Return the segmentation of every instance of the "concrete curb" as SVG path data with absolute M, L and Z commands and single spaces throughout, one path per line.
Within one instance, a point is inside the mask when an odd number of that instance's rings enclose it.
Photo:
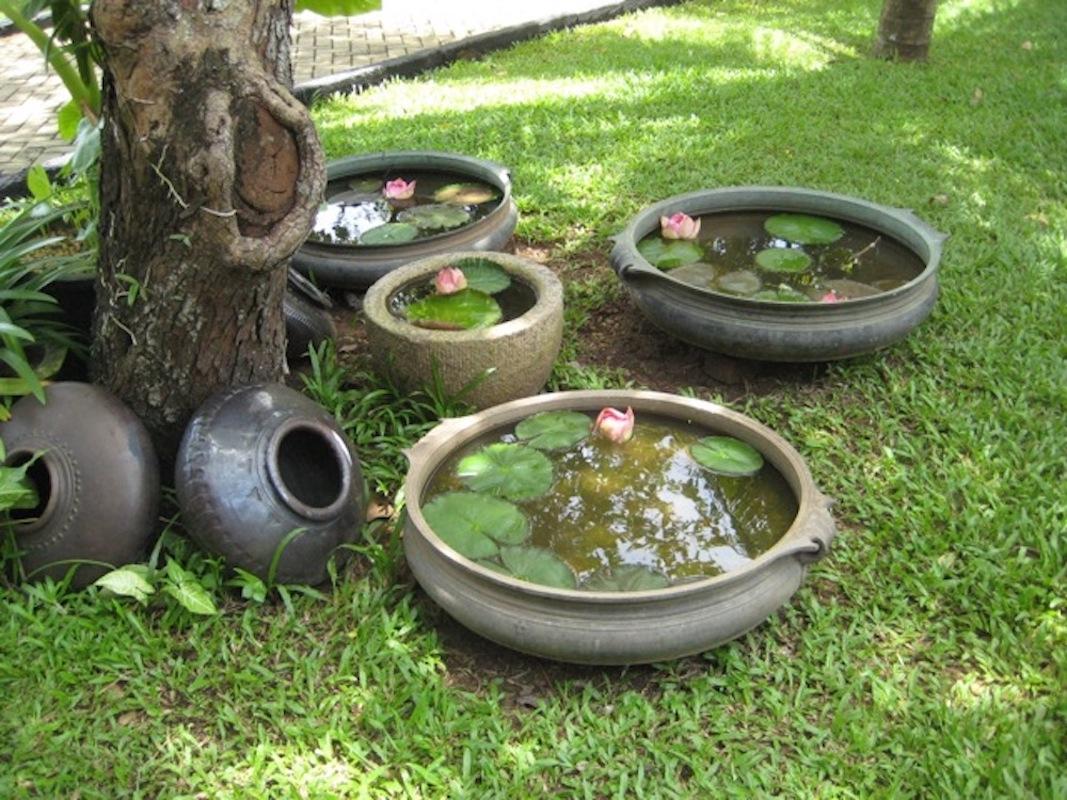
M 414 76 L 426 71 L 447 65 L 459 59 L 480 56 L 552 32 L 582 25 L 606 21 L 625 14 L 653 7 L 675 5 L 683 0 L 624 0 L 584 12 L 526 22 L 476 35 L 431 49 L 390 59 L 364 67 L 304 82 L 295 87 L 294 93 L 305 105 L 332 94 L 356 92 L 394 78 Z

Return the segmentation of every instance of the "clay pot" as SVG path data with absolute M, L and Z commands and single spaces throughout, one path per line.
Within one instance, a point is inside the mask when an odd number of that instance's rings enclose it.
M 811 564 L 827 555 L 837 530 L 829 511 L 830 501 L 818 491 L 804 459 L 781 437 L 750 418 L 723 407 L 697 399 L 649 391 L 619 390 L 550 393 L 515 401 L 466 417 L 445 420 L 412 448 L 404 490 L 406 499 L 405 555 L 414 576 L 431 598 L 460 623 L 490 640 L 521 651 L 556 660 L 589 664 L 630 664 L 662 661 L 705 651 L 742 634 L 764 621 L 788 600 L 800 586 Z M 744 566 L 720 575 L 655 590 L 614 592 L 557 589 L 504 575 L 460 555 L 435 534 L 422 513 L 433 476 L 451 456 L 473 442 L 539 412 L 567 410 L 593 413 L 607 406 L 635 409 L 639 417 L 645 414 L 697 424 L 719 434 L 736 437 L 756 448 L 784 477 L 797 498 L 798 512 L 791 526 L 776 544 Z
M 196 412 L 183 437 L 176 463 L 176 488 L 185 526 L 190 536 L 205 550 L 222 556 L 227 563 L 278 583 L 318 584 L 328 579 L 327 564 L 332 555 L 343 561 L 347 551 L 338 547 L 356 540 L 360 532 L 363 483 L 358 459 L 333 417 L 310 399 L 293 390 L 275 383 L 224 390 L 211 398 Z M 270 576 L 271 564 L 280 548 L 275 574 Z
M 430 151 L 390 151 L 348 157 L 327 163 L 327 177 L 330 182 L 361 176 L 387 174 L 396 170 L 439 171 L 469 177 L 493 186 L 500 192 L 501 200 L 488 215 L 472 223 L 407 243 L 377 246 L 330 244 L 308 240 L 293 255 L 292 266 L 324 285 L 353 289 L 365 289 L 390 271 L 418 259 L 455 250 L 493 251 L 503 249 L 511 238 L 517 223 L 518 211 L 511 194 L 510 173 L 506 168 L 493 162 L 453 153 Z
M 368 341 L 376 369 L 401 385 L 412 389 L 431 384 L 437 371 L 446 392 L 481 408 L 539 393 L 547 380 L 561 345 L 563 320 L 563 293 L 561 283 L 549 269 L 530 260 L 504 253 L 467 251 L 424 258 L 389 273 L 368 290 L 363 303 Z M 393 312 L 393 298 L 404 289 L 429 279 L 441 268 L 469 256 L 491 260 L 510 274 L 514 283 L 522 285 L 531 297 L 529 308 L 516 317 L 484 329 L 459 331 L 427 329 L 413 325 Z
M 37 509 L 13 512 L 15 533 L 24 571 L 31 579 L 45 577 L 62 578 L 73 564 L 57 562 L 84 560 L 116 566 L 143 560 L 154 538 L 159 498 L 159 471 L 154 449 L 144 425 L 112 393 L 91 384 L 63 382 L 46 387 L 46 406 L 27 396 L 13 405 L 11 420 L 0 426 L 0 435 L 7 449 L 7 465 L 21 465 L 38 453 L 43 453 L 27 471 L 41 498 Z M 99 564 L 78 565 L 71 584 L 76 587 L 86 586 L 109 569 Z
M 854 197 L 800 188 L 751 186 L 698 191 L 673 197 L 642 210 L 616 238 L 611 258 L 614 268 L 642 312 L 661 330 L 698 347 L 732 356 L 772 361 L 807 362 L 843 359 L 884 348 L 903 338 L 931 314 L 938 294 L 938 267 L 946 235 L 933 229 L 907 209 L 882 206 Z M 918 276 L 896 289 L 838 303 L 787 303 L 734 296 L 692 286 L 651 265 L 637 249 L 637 243 L 660 226 L 660 218 L 680 211 L 695 217 L 710 213 L 754 210 L 809 214 L 863 225 L 911 250 L 926 266 Z

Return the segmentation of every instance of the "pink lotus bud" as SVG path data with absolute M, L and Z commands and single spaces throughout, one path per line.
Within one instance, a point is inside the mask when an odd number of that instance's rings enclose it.
M 615 443 L 622 443 L 628 441 L 633 435 L 635 420 L 634 411 L 628 407 L 625 413 L 613 408 L 608 407 L 603 409 L 598 416 L 594 424 L 594 431 Z
M 441 295 L 447 295 L 455 293 L 467 287 L 467 281 L 465 275 L 459 268 L 453 267 L 446 267 L 438 271 L 434 280 L 436 292 Z
M 415 192 L 416 182 L 415 180 L 408 182 L 401 178 L 386 182 L 382 191 L 385 198 L 397 200 L 405 200 L 411 198 Z
M 700 228 L 700 220 L 696 220 L 681 212 L 678 212 L 669 217 L 661 217 L 661 236 L 666 239 L 678 239 L 689 240 L 697 238 Z
M 841 298 L 838 297 L 835 292 L 831 290 L 820 297 L 819 302 L 826 303 L 835 303 L 840 302 Z

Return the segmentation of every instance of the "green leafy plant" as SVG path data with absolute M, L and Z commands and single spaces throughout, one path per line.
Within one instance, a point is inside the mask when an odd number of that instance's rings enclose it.
M 80 349 L 69 327 L 58 318 L 59 308 L 54 298 L 45 291 L 49 285 L 64 276 L 82 274 L 92 269 L 91 252 L 82 250 L 71 253 L 55 253 L 55 246 L 64 241 L 64 237 L 48 235 L 48 228 L 71 213 L 72 207 L 53 208 L 41 203 L 25 202 L 13 208 L 14 214 L 0 226 L 0 360 L 17 380 L 0 384 L 0 388 L 8 395 L 31 393 L 44 403 L 43 384 L 35 368 L 34 347 L 41 351 Z M 47 254 L 41 253 L 47 248 L 52 248 Z

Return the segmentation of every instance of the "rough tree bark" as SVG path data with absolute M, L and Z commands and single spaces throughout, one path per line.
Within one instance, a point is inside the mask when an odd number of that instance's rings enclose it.
M 285 326 L 282 305 L 288 259 L 307 234 L 325 182 L 322 151 L 306 109 L 290 94 L 289 28 L 293 0 L 95 0 L 90 13 L 105 54 L 103 148 L 101 178 L 101 240 L 92 359 L 94 379 L 114 391 L 147 424 L 165 467 L 170 465 L 184 427 L 195 408 L 219 386 L 281 379 L 284 373 Z
M 873 49 L 873 56 L 881 58 L 897 59 L 906 61 L 925 60 L 928 54 L 937 6 L 939 0 L 884 0 L 878 29 Z

